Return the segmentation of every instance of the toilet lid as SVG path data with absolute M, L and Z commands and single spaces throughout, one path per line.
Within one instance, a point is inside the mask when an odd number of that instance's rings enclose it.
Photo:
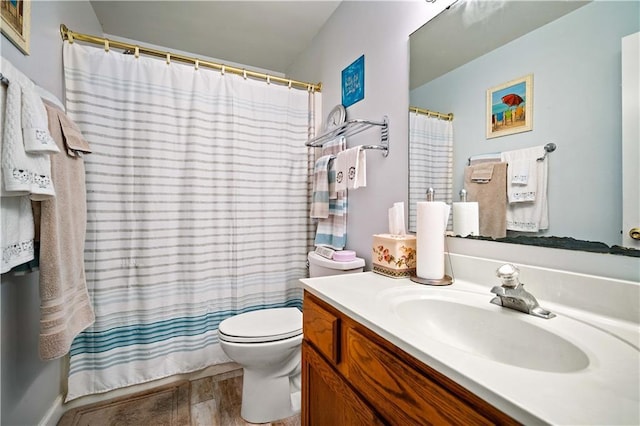
M 249 343 L 268 342 L 280 340 L 296 336 L 302 334 L 302 313 L 296 308 L 272 308 L 243 313 L 226 319 L 221 322 L 218 329 L 220 338 L 230 342 Z

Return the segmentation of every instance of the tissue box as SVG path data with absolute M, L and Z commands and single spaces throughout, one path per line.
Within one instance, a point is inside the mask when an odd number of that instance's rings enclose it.
M 395 278 L 403 278 L 411 275 L 415 275 L 416 265 L 416 237 L 412 235 L 397 236 L 389 234 L 377 234 L 373 236 L 373 253 L 372 260 L 374 272 L 387 276 Z

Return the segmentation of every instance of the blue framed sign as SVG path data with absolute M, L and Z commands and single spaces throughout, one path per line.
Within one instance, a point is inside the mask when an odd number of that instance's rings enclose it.
M 364 97 L 364 54 L 342 71 L 342 104 L 345 108 L 363 99 Z

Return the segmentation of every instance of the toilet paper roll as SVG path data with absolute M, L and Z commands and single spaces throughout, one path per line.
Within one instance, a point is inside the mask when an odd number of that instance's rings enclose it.
M 444 243 L 446 227 L 450 209 L 448 205 L 442 202 L 417 202 L 417 209 L 416 234 L 416 275 L 421 278 L 438 280 L 443 278 L 445 274 L 444 249 Z
M 475 236 L 479 236 L 479 207 L 477 202 L 453 202 L 453 231 L 454 235 L 459 235 L 464 237 L 470 235 Z

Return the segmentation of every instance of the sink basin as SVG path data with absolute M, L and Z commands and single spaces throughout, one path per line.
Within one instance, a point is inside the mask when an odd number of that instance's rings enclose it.
M 458 349 L 493 361 L 533 370 L 558 373 L 568 373 L 586 369 L 590 363 L 589 358 L 585 352 L 564 337 L 551 330 L 554 321 L 559 322 L 564 320 L 556 318 L 546 320 L 490 304 L 491 294 L 484 295 L 465 292 L 448 291 L 431 292 L 429 290 L 397 294 L 389 299 L 392 312 L 409 328 L 431 339 Z

